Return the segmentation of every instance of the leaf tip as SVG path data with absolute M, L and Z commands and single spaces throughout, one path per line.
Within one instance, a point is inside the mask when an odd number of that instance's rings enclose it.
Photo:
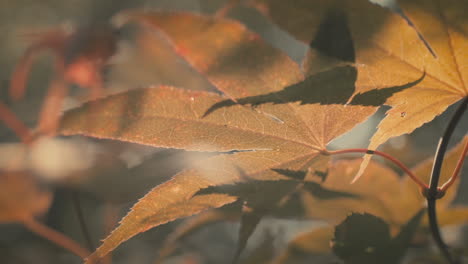
M 350 183 L 350 184 L 354 184 L 356 182 L 361 178 L 365 171 L 370 161 L 371 157 L 370 155 L 366 154 L 363 158 L 363 160 L 360 166 L 358 171 Z
M 86 258 L 85 257 L 84 264 L 97 264 L 100 259 L 100 257 L 96 255 L 96 252 L 93 253 Z

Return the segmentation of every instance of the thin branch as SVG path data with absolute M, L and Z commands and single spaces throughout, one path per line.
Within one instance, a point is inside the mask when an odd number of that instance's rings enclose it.
M 0 102 L 0 120 L 2 120 L 5 124 L 8 127 L 15 132 L 15 134 L 19 137 L 22 142 L 26 144 L 30 144 L 33 140 L 33 136 L 30 130 L 22 121 L 18 119 L 14 113 L 4 104 Z
M 446 192 L 448 188 L 450 188 L 456 180 L 457 180 L 464 163 L 465 158 L 468 152 L 468 141 L 467 141 L 464 148 L 462 152 L 452 175 L 449 180 L 440 187 L 440 189 L 442 192 Z
M 428 214 L 430 229 L 433 237 L 439 249 L 443 255 L 450 264 L 456 264 L 455 260 L 452 257 L 448 249 L 448 247 L 443 240 L 441 236 L 440 231 L 437 220 L 436 209 L 436 199 L 428 199 L 427 202 L 428 210 Z
M 9 90 L 10 97 L 15 101 L 17 101 L 23 98 L 25 94 L 26 90 L 27 78 L 31 70 L 33 63 L 37 56 L 40 51 L 47 48 L 39 42 L 39 45 L 33 45 L 28 48 L 20 59 L 15 68 L 12 74 Z
M 443 194 L 438 186 L 442 165 L 449 141 L 455 129 L 466 109 L 468 104 L 468 97 L 466 97 L 455 112 L 446 129 L 443 136 L 439 141 L 439 144 L 436 151 L 430 179 L 430 186 L 426 196 L 428 207 L 428 214 L 430 227 L 432 235 L 437 245 L 442 253 L 449 263 L 458 263 L 453 260 L 447 246 L 441 236 L 437 220 L 436 207 L 436 200 L 440 198 Z
M 33 65 L 33 64 L 40 52 L 50 49 L 57 55 L 57 53 L 62 47 L 67 37 L 67 33 L 63 30 L 59 29 L 58 30 L 54 29 L 49 31 L 24 34 L 25 39 L 23 41 L 32 43 L 23 54 L 16 66 L 12 74 L 9 91 L 12 99 L 16 101 L 21 99 L 24 97 L 26 90 L 27 79 Z
M 81 230 L 85 239 L 87 246 L 89 250 L 94 251 L 95 249 L 85 220 L 80 200 L 77 192 L 76 191 L 72 191 L 71 196 L 72 202 L 77 215 Z
M 63 102 L 63 98 L 64 99 L 67 93 L 68 88 L 65 82 L 62 77 L 57 77 L 56 79 L 52 80 L 46 97 L 44 100 L 43 106 L 40 113 L 38 124 L 38 130 L 43 134 L 51 136 L 56 136 L 58 126 L 60 118 L 60 114 Z
M 39 115 L 37 127 L 38 131 L 42 134 L 50 136 L 54 136 L 56 135 L 60 119 L 60 115 L 63 104 L 63 101 L 68 91 L 68 87 L 65 78 L 64 80 L 65 67 L 65 63 L 64 59 L 59 56 L 55 59 L 54 67 L 56 72 L 51 81 L 48 88 L 47 93 L 42 105 L 41 111 Z
M 338 154 L 351 153 L 363 153 L 377 155 L 382 157 L 388 160 L 403 170 L 422 190 L 426 190 L 428 189 L 428 185 L 423 182 L 415 175 L 413 173 L 409 168 L 400 161 L 392 156 L 386 153 L 374 150 L 370 150 L 361 148 L 355 148 L 353 149 L 346 149 L 334 151 L 328 151 L 324 154 L 334 155 Z
M 240 3 L 240 0 L 228 0 L 228 1 L 223 7 L 216 11 L 217 12 L 213 15 L 217 18 L 221 18 L 226 17 L 226 16 L 229 12 L 230 11 L 236 6 Z
M 43 237 L 55 244 L 65 249 L 82 258 L 83 260 L 90 255 L 90 252 L 68 237 L 61 233 L 55 230 L 50 228 L 31 217 L 23 220 L 22 222 L 26 228 L 42 237 Z

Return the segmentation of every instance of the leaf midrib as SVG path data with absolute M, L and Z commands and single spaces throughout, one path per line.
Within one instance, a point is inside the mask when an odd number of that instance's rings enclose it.
M 456 69 L 457 75 L 462 85 L 462 89 L 464 90 L 465 94 L 468 94 L 468 92 L 461 74 L 457 56 L 455 56 L 453 45 L 452 43 L 453 39 L 450 33 L 451 31 L 449 29 L 447 21 L 445 17 L 442 13 L 441 11 L 442 9 L 440 5 L 437 1 L 435 1 L 436 3 L 437 9 L 435 9 L 439 12 L 437 13 L 440 19 L 444 26 L 443 28 L 445 33 L 447 37 L 447 42 L 449 46 L 450 53 Z
M 199 74 L 203 78 L 218 90 L 225 94 L 228 98 L 237 103 L 237 98 L 231 95 L 230 91 L 220 87 L 210 78 L 210 76 L 200 70 L 193 61 L 185 56 L 181 55 L 177 50 L 178 45 L 173 40 L 170 34 L 156 24 L 148 21 L 144 21 L 149 27 L 154 27 L 156 31 L 160 31 L 168 38 L 170 46 L 171 46 L 177 56 L 187 63 L 187 65 Z M 295 117 L 301 122 L 310 138 L 316 142 L 320 142 L 313 132 L 312 128 L 309 126 L 291 103 L 287 103 L 286 106 L 291 109 L 291 111 L 295 113 Z M 244 30 L 244 33 L 249 34 L 256 34 L 253 32 L 244 25 L 234 21 L 229 20 L 228 23 L 235 24 Z M 293 61 L 281 51 L 265 42 L 263 44 L 275 50 L 280 54 L 290 61 L 300 69 L 299 65 Z M 299 71 L 301 78 L 296 82 L 289 84 L 291 85 L 304 81 L 304 75 Z M 321 150 L 321 147 L 314 146 L 309 144 L 305 144 L 303 145 L 308 146 L 317 150 Z M 247 89 L 241 89 L 248 94 L 251 94 Z M 265 87 L 269 87 L 269 83 L 265 83 Z M 186 14 L 188 13 L 180 12 L 180 14 Z
M 319 146 L 315 146 L 309 143 L 293 140 L 294 139 L 285 138 L 275 135 L 267 133 L 261 133 L 255 130 L 242 128 L 234 126 L 227 124 L 218 124 L 213 122 L 201 121 L 203 119 L 196 119 L 198 120 L 191 119 L 187 119 L 179 117 L 175 117 L 159 115 L 151 113 L 151 116 L 133 117 L 127 117 L 126 120 L 132 122 L 131 120 L 154 119 L 166 119 L 190 123 L 197 123 L 203 125 L 207 125 L 229 129 L 236 130 L 243 132 L 247 132 L 256 135 L 266 136 L 277 139 L 282 141 L 289 142 L 304 146 L 312 149 L 316 151 L 320 151 L 322 150 Z M 121 118 L 120 116 L 114 115 L 100 115 L 99 118 Z M 160 147 L 180 149 L 185 149 L 187 148 L 182 148 L 159 145 L 156 146 Z M 82 131 L 81 134 L 90 135 L 96 138 L 95 134 Z M 77 133 L 66 133 L 67 129 L 63 129 L 62 134 L 66 135 L 75 134 Z M 119 140 L 123 140 L 131 142 L 135 142 L 128 139 L 127 138 L 123 139 L 119 138 Z M 248 150 L 246 149 L 232 149 L 235 150 Z M 151 145 L 147 143 L 143 142 L 142 144 Z M 97 135 L 98 137 L 102 137 L 102 135 Z M 112 135 L 108 137 L 113 138 Z M 93 117 L 92 113 L 90 116 Z
M 455 93 L 461 91 L 454 86 L 436 77 L 432 74 L 429 72 L 425 72 L 416 67 L 416 66 L 401 58 L 392 52 L 389 51 L 382 47 L 379 43 L 375 42 L 374 43 L 377 48 L 384 52 L 386 54 L 390 57 L 395 58 L 399 61 L 410 67 L 423 74 L 425 73 L 426 77 L 428 77 L 443 85 L 443 86 L 448 88 L 447 92 L 450 93 L 456 94 L 458 95 L 460 93 Z M 442 89 L 438 89 L 436 90 L 440 90 Z

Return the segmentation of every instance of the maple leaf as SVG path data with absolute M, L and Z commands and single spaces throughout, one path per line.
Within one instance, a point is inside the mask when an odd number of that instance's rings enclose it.
M 332 244 L 332 248 L 334 253 L 344 260 L 346 264 L 360 263 L 364 264 L 379 263 L 386 263 L 391 264 L 399 262 L 409 245 L 413 236 L 416 231 L 421 219 L 424 214 L 424 210 L 420 210 L 402 227 L 399 234 L 395 237 L 391 239 L 389 226 L 381 219 L 369 214 L 352 214 L 336 227 Z
M 344 221 L 334 228 L 329 225 L 322 227 L 316 228 L 298 235 L 289 242 L 287 247 L 271 262 L 276 264 L 289 263 L 296 260 L 301 259 L 308 255 L 321 255 L 333 252 L 345 260 L 345 263 L 397 263 L 399 258 L 401 258 L 407 249 L 414 235 L 417 231 L 425 211 L 424 209 L 420 209 L 417 213 L 410 218 L 404 225 L 399 228 L 399 233 L 394 237 L 390 239 L 390 227 L 385 221 L 378 217 L 365 213 L 353 213 L 347 216 Z
M 129 87 L 140 87 L 150 85 L 166 85 L 195 90 L 214 90 L 211 84 L 188 65 L 174 52 L 171 45 L 151 29 L 143 28 L 135 28 L 132 32 L 133 40 L 123 47 L 119 54 L 121 54 L 121 59 L 114 63 L 110 69 L 108 86 L 114 90 L 128 90 Z
M 217 193 L 223 193 L 242 198 L 244 203 L 240 212 L 241 218 L 237 246 L 232 263 L 237 263 L 238 260 L 250 237 L 263 217 L 267 215 L 275 215 L 276 211 L 281 210 L 290 204 L 286 204 L 293 195 L 300 190 L 306 191 L 318 199 L 326 200 L 327 199 L 334 199 L 342 197 L 353 198 L 358 197 L 349 193 L 330 190 L 321 187 L 318 183 L 305 181 L 306 172 L 300 171 L 296 171 L 280 169 L 271 169 L 274 171 L 289 178 L 288 180 L 278 179 L 280 180 L 267 180 L 263 179 L 259 181 L 253 180 L 232 185 L 211 186 L 201 190 L 196 194 Z M 324 160 L 319 157 L 314 160 L 314 163 L 320 163 Z M 246 175 L 242 171 L 241 175 Z M 317 164 L 311 164 L 312 167 Z M 263 194 L 260 197 L 259 193 Z
M 385 104 L 392 107 L 381 122 L 369 145 L 369 149 L 375 149 L 390 138 L 411 132 L 443 112 L 451 105 L 468 96 L 468 73 L 466 64 L 468 60 L 467 24 L 462 9 L 468 5 L 467 0 L 398 1 L 402 11 L 410 20 L 414 28 L 401 16 L 366 0 L 311 1 L 307 0 L 295 1 L 294 5 L 280 0 L 251 0 L 250 4 L 298 39 L 311 46 L 305 68 L 313 72 L 318 71 L 312 66 L 308 66 L 308 61 L 319 61 L 330 64 L 350 63 L 356 66 L 357 74 L 355 97 L 350 103 L 363 103 L 357 99 L 369 92 L 391 87 L 401 87 L 418 80 L 416 85 L 394 94 L 385 100 Z M 342 35 L 343 41 L 331 46 L 320 45 L 314 37 L 324 26 Z M 343 52 L 337 56 L 329 53 L 330 47 L 335 49 L 342 48 Z M 356 51 L 355 56 L 349 56 L 350 42 Z M 344 22 L 349 30 L 349 34 L 340 27 L 336 26 Z M 366 166 L 371 156 L 367 156 L 362 168 Z M 422 34 L 425 41 L 421 41 Z
M 2 186 L 2 190 L 0 193 L 0 222 L 22 222 L 44 213 L 48 210 L 52 200 L 52 193 L 46 190 L 42 190 L 32 176 L 24 172 L 20 172 L 0 171 L 0 185 Z
M 175 50 L 193 67 L 226 96 L 200 91 L 189 91 L 165 86 L 134 90 L 99 100 L 66 113 L 61 124 L 61 133 L 65 135 L 81 134 L 94 137 L 114 139 L 167 148 L 175 148 L 198 151 L 225 152 L 200 162 L 193 169 L 182 172 L 169 181 L 156 187 L 138 202 L 117 228 L 104 241 L 102 246 L 88 259 L 89 263 L 100 258 L 131 237 L 148 229 L 175 219 L 192 215 L 210 208 L 215 208 L 233 202 L 240 197 L 224 193 L 196 193 L 211 186 L 227 185 L 246 180 L 267 181 L 289 180 L 289 178 L 271 169 L 305 170 L 324 149 L 329 142 L 366 119 L 377 110 L 374 106 L 331 104 L 319 105 L 321 93 L 315 93 L 319 98 L 313 103 L 303 104 L 292 102 L 277 104 L 265 103 L 253 109 L 240 105 L 219 109 L 203 117 L 209 108 L 227 98 L 234 100 L 239 97 L 254 96 L 277 91 L 304 80 L 300 67 L 282 52 L 267 45 L 256 35 L 237 22 L 186 13 L 132 12 L 128 15 L 131 19 L 160 30 L 171 42 Z M 347 88 L 355 76 L 350 68 L 343 75 L 331 76 L 323 82 L 342 79 L 336 83 Z M 331 86 L 317 85 L 309 88 L 325 91 Z
M 5 222 L 12 222 L 21 223 L 24 227 L 56 244 L 84 259 L 90 253 L 75 242 L 62 234 L 37 221 L 36 217 L 45 213 L 51 205 L 53 195 L 49 190 L 42 188 L 37 180 L 33 177 L 31 173 L 26 171 L 2 170 L 0 173 L 0 185 L 3 189 L 0 193 L 0 223 Z
M 365 212 L 381 218 L 389 224 L 395 227 L 401 226 L 411 218 L 425 203 L 425 198 L 421 195 L 419 187 L 408 177 L 401 178 L 392 170 L 375 162 L 371 162 L 362 179 L 354 184 L 348 184 L 359 168 L 360 160 L 339 160 L 333 164 L 322 187 L 331 190 L 359 195 L 359 199 L 343 197 L 331 200 L 322 200 L 303 192 L 301 197 L 307 210 L 304 214 L 311 218 L 326 219 L 331 223 L 336 223 L 345 218 L 349 212 Z M 464 206 L 451 206 L 455 197 L 459 181 L 453 187 L 437 204 L 438 219 L 440 225 L 461 224 L 468 221 L 468 209 Z M 447 154 L 444 163 L 441 174 L 441 182 L 447 181 L 451 176 L 468 138 L 468 136 Z M 429 179 L 433 159 L 428 159 L 415 166 L 412 170 L 416 176 L 426 183 Z M 428 226 L 427 219 L 423 218 L 423 226 Z

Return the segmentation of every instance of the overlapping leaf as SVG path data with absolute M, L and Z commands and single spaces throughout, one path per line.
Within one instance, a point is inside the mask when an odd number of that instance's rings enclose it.
M 392 238 L 390 234 L 390 227 L 381 219 L 369 214 L 353 214 L 347 217 L 340 225 L 336 226 L 332 246 L 334 253 L 340 257 L 347 264 L 367 264 L 380 263 L 389 264 L 398 263 L 406 251 L 413 236 L 417 229 L 422 217 L 424 214 L 424 210 L 420 210 L 402 227 L 399 233 L 396 237 Z
M 294 129 L 297 136 L 305 137 L 306 141 L 321 149 L 333 138 L 343 133 L 364 120 L 376 110 L 374 107 L 358 106 L 345 107 L 341 105 L 347 101 L 352 93 L 356 76 L 354 67 L 340 67 L 301 82 L 304 78 L 297 64 L 284 54 L 266 44 L 255 34 L 249 31 L 243 26 L 233 21 L 185 14 L 170 14 L 158 12 L 132 12 L 124 14 L 130 21 L 135 20 L 158 30 L 167 36 L 181 56 L 220 90 L 233 102 L 257 106 L 255 110 L 276 121 Z M 275 97 L 273 101 L 260 102 L 256 99 L 245 102 L 239 102 L 239 98 L 261 96 L 268 94 Z M 339 118 L 342 126 L 337 126 L 333 118 Z M 227 111 L 227 109 L 220 109 L 217 111 Z M 332 104 L 327 106 L 322 104 Z
M 466 206 L 452 205 L 458 191 L 458 188 L 460 181 L 457 181 L 447 192 L 444 197 L 437 202 L 437 206 L 438 220 L 440 225 L 446 225 L 461 224 L 468 221 L 468 210 Z M 468 140 L 468 136 L 464 136 L 466 137 L 446 155 L 440 176 L 440 180 L 441 184 L 447 181 L 451 177 L 454 170 L 461 155 L 464 146 Z M 425 203 L 425 198 L 420 194 L 420 190 L 409 178 L 405 178 L 403 182 L 404 185 L 402 190 L 407 198 L 408 199 L 402 200 L 404 206 L 410 210 L 416 210 L 419 204 Z M 429 182 L 432 168 L 432 160 L 426 160 L 426 161 L 413 168 L 413 172 L 421 179 L 425 182 Z M 423 219 L 423 223 L 427 226 L 427 219 Z
M 311 194 L 319 199 L 327 200 L 345 197 L 348 198 L 358 198 L 358 196 L 350 193 L 331 190 L 321 187 L 319 183 L 309 181 L 305 179 L 307 172 L 281 169 L 271 169 L 275 172 L 288 178 L 283 179 L 269 180 L 270 179 L 253 180 L 231 184 L 212 186 L 202 189 L 196 193 L 196 195 L 207 194 L 225 194 L 236 197 L 240 197 L 241 201 L 233 205 L 226 206 L 221 209 L 207 212 L 192 220 L 188 220 L 186 224 L 182 225 L 168 240 L 168 244 L 161 250 L 162 258 L 173 250 L 175 242 L 181 237 L 188 234 L 194 226 L 197 228 L 208 222 L 226 220 L 233 217 L 240 218 L 240 225 L 238 243 L 234 256 L 233 263 L 236 263 L 246 245 L 249 238 L 262 218 L 268 215 L 272 215 L 281 217 L 285 216 L 284 211 L 290 211 L 291 208 L 288 202 L 297 192 L 302 190 Z M 311 161 L 308 166 L 313 167 L 317 167 L 321 165 L 327 165 L 328 157 L 320 156 Z M 295 206 L 300 206 L 301 201 L 294 200 Z M 300 211 L 292 212 L 297 217 L 301 216 Z M 241 172 L 241 177 L 249 177 L 243 172 Z M 242 210 L 238 205 L 243 203 Z
M 306 104 L 286 99 L 284 103 L 265 103 L 253 109 L 238 105 L 218 109 L 205 116 L 207 110 L 217 103 L 225 101 L 225 97 L 213 93 L 183 90 L 170 87 L 154 87 L 131 91 L 99 100 L 96 104 L 89 104 L 65 114 L 62 122 L 61 133 L 65 135 L 80 134 L 96 137 L 114 139 L 161 147 L 201 151 L 229 152 L 201 161 L 196 168 L 182 172 L 169 181 L 156 187 L 140 200 L 104 242 L 102 246 L 90 257 L 89 262 L 100 258 L 131 237 L 152 227 L 211 208 L 215 208 L 234 201 L 238 198 L 237 194 L 218 192 L 204 193 L 199 190 L 249 180 L 279 182 L 273 187 L 286 192 L 281 180 L 291 179 L 271 169 L 294 170 L 305 170 L 330 141 L 364 120 L 375 111 L 375 107 L 359 106 L 346 107 L 338 103 L 345 101 L 345 97 L 320 92 L 332 88 L 351 87 L 355 79 L 354 67 L 338 69 L 309 83 L 309 88 L 317 98 Z M 160 30 L 168 37 L 177 52 L 231 100 L 239 97 L 252 96 L 278 91 L 287 86 L 294 85 L 304 79 L 298 65 L 281 52 L 267 45 L 255 34 L 250 32 L 237 22 L 184 13 L 131 12 L 127 17 Z M 320 105 L 321 100 L 335 100 L 336 104 Z M 290 185 L 293 191 L 298 182 Z M 261 193 L 247 193 L 263 197 Z
M 166 85 L 184 88 L 190 88 L 192 90 L 213 90 L 213 87 L 201 76 L 176 55 L 169 44 L 151 30 L 138 28 L 132 31 L 135 40 L 122 47 L 120 53 L 121 59 L 114 63 L 110 69 L 109 78 L 109 88 L 115 91 L 127 90 L 133 88 L 149 85 Z
M 359 168 L 360 160 L 342 160 L 336 162 L 331 168 L 322 187 L 332 190 L 356 194 L 359 198 L 350 199 L 345 197 L 331 200 L 321 200 L 303 192 L 302 198 L 306 204 L 305 208 L 311 208 L 305 213 L 311 217 L 322 219 L 328 219 L 332 224 L 345 218 L 349 212 L 366 212 L 382 218 L 388 223 L 396 227 L 401 226 L 425 204 L 425 199 L 420 193 L 418 186 L 408 177 L 401 180 L 395 172 L 377 163 L 371 162 L 368 169 L 361 180 L 351 185 L 349 183 Z M 458 182 L 449 191 L 444 198 L 437 203 L 438 218 L 441 225 L 454 224 L 460 224 L 468 221 L 468 209 L 462 205 L 454 207 L 450 205 L 454 198 L 458 187 Z M 447 154 L 441 173 L 441 182 L 445 182 L 452 174 L 464 145 L 468 139 L 467 137 Z M 432 160 L 426 160 L 413 169 L 414 174 L 427 183 L 430 175 Z M 422 222 L 427 225 L 426 218 Z
M 443 112 L 447 107 L 468 96 L 467 48 L 468 50 L 468 24 L 462 11 L 468 4 L 466 0 L 443 0 L 421 1 L 404 0 L 399 2 L 403 11 L 415 25 L 411 27 L 402 17 L 366 0 L 304 1 L 295 1 L 294 5 L 280 0 L 251 0 L 252 4 L 295 37 L 311 46 L 308 59 L 305 64 L 309 70 L 316 71 L 313 66 L 307 66 L 309 61 L 324 61 L 328 63 L 354 63 L 358 72 L 355 97 L 351 104 L 374 103 L 378 98 L 362 101 L 366 93 L 389 87 L 401 87 L 408 83 L 420 80 L 415 86 L 395 94 L 384 103 L 392 107 L 379 125 L 378 130 L 371 140 L 369 149 L 375 149 L 389 138 L 411 132 Z M 334 30 L 342 31 L 333 27 L 345 19 L 356 52 L 355 57 L 331 56 L 326 52 L 329 47 L 316 44 L 314 37 L 325 23 Z M 349 43 L 345 41 L 334 45 L 342 46 L 343 50 L 349 49 Z M 421 41 L 420 33 L 428 42 Z M 347 34 L 343 34 L 344 40 Z
M 329 219 L 331 223 L 336 223 L 352 212 L 369 212 L 380 215 L 390 226 L 392 230 L 403 227 L 409 230 L 401 232 L 392 245 L 393 250 L 397 250 L 403 253 L 410 240 L 416 226 L 408 221 L 424 206 L 425 200 L 420 193 L 420 189 L 407 177 L 401 180 L 394 172 L 373 162 L 365 173 L 363 179 L 352 185 L 346 184 L 346 180 L 352 179 L 359 166 L 359 160 L 353 161 L 340 161 L 332 167 L 326 178 L 325 186 L 336 186 L 337 190 L 350 192 L 360 196 L 355 199 L 349 200 L 345 198 L 327 201 L 315 199 L 303 194 L 302 197 L 305 202 L 304 208 L 311 208 L 309 212 L 304 212 L 314 218 Z M 288 247 L 272 262 L 276 264 L 285 263 L 302 257 L 306 254 L 315 255 L 328 254 L 330 251 L 329 242 L 333 236 L 333 229 L 330 225 L 321 228 L 317 228 L 299 235 L 289 242 Z M 437 203 L 438 218 L 441 225 L 461 224 L 468 221 L 468 209 L 463 206 L 450 206 L 456 194 L 458 183 Z M 468 138 L 467 136 L 463 141 L 448 154 L 445 160 L 441 176 L 441 182 L 446 181 L 452 174 L 461 153 L 462 149 Z M 414 168 L 413 172 L 424 181 L 428 181 L 430 175 L 432 160 L 426 160 Z M 423 217 L 422 226 L 427 227 L 427 218 Z M 402 254 L 389 254 L 386 258 L 391 255 L 400 256 Z M 360 235 L 354 237 L 359 240 Z M 353 236 L 349 236 L 352 241 Z M 424 234 L 428 233 L 424 230 Z

